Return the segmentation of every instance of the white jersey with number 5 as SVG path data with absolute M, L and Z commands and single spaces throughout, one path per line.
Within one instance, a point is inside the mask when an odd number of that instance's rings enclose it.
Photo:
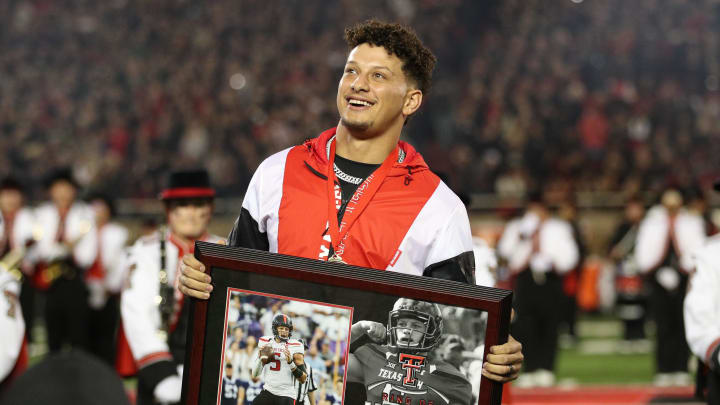
M 273 336 L 262 336 L 259 341 L 258 347 L 261 348 L 269 344 L 273 347 L 275 355 L 275 359 L 267 363 L 264 367 L 263 373 L 264 377 L 264 389 L 277 396 L 282 396 L 295 398 L 297 394 L 297 390 L 294 386 L 294 382 L 295 378 L 292 374 L 290 367 L 285 358 L 284 351 L 286 345 L 292 358 L 296 353 L 304 354 L 304 347 L 303 343 L 295 339 L 290 339 L 286 342 L 277 342 Z

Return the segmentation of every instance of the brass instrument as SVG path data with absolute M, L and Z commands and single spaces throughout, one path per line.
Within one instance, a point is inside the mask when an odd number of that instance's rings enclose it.
M 19 270 L 19 265 L 25 256 L 26 252 L 26 247 L 11 249 L 0 261 L 0 272 L 8 272 L 14 278 L 18 281 L 22 281 L 23 275 L 22 271 Z

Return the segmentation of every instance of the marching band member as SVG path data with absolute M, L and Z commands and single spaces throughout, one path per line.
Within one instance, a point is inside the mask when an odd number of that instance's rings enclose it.
M 662 195 L 661 204 L 653 207 L 648 212 L 639 227 L 635 251 L 635 260 L 641 274 L 645 274 L 649 285 L 649 309 L 657 327 L 656 363 L 657 371 L 655 382 L 657 386 L 678 385 L 686 385 L 690 383 L 688 368 L 689 351 L 685 338 L 683 315 L 683 306 L 689 275 L 694 269 L 692 254 L 695 250 L 702 246 L 706 239 L 705 228 L 702 217 L 689 212 L 683 208 L 683 198 L 679 191 L 669 188 Z
M 66 342 L 75 347 L 87 348 L 89 343 L 88 332 L 88 293 L 84 280 L 84 274 L 95 260 L 97 252 L 97 239 L 93 212 L 87 204 L 76 199 L 78 192 L 78 185 L 74 180 L 69 169 L 60 169 L 49 178 L 47 184 L 50 200 L 36 208 L 35 213 L 36 225 L 35 229 L 37 242 L 29 254 L 36 265 L 35 273 L 33 277 L 35 284 L 39 289 L 47 291 L 45 317 L 50 352 L 58 352 Z
M 0 257 L 4 262 L 7 255 L 18 255 L 22 260 L 19 269 L 26 273 L 32 272 L 28 261 L 24 259 L 28 248 L 34 243 L 33 232 L 35 223 L 32 209 L 24 207 L 24 190 L 20 182 L 11 177 L 6 177 L 0 184 L 0 220 L 3 224 L 0 230 Z M 34 288 L 27 277 L 23 277 L 20 290 L 20 304 L 23 309 L 22 314 L 26 325 L 32 325 L 34 309 Z M 26 332 L 27 339 L 31 341 L 31 328 L 27 327 Z
M 515 301 L 516 317 L 514 321 L 512 333 L 522 342 L 525 350 L 525 373 L 519 377 L 517 384 L 521 386 L 552 386 L 555 380 L 553 372 L 558 340 L 558 326 L 560 322 L 562 301 L 564 294 L 562 288 L 562 276 L 576 267 L 579 259 L 579 250 L 569 223 L 558 218 L 552 217 L 540 194 L 531 195 L 524 216 L 508 223 L 498 245 L 498 253 L 508 264 L 510 271 L 515 277 Z
M 128 259 L 129 287 L 123 291 L 121 301 L 121 313 L 124 331 L 138 369 L 138 405 L 165 403 L 176 403 L 180 400 L 182 368 L 185 350 L 185 340 L 188 316 L 183 294 L 177 289 L 179 258 L 188 253 L 193 253 L 195 240 L 219 243 L 223 239 L 207 233 L 207 228 L 212 216 L 215 191 L 210 187 L 207 171 L 201 170 L 171 173 L 169 185 L 160 195 L 165 205 L 167 225 L 151 235 L 140 238 L 131 248 Z
M 17 261 L 10 261 L 9 255 L 0 260 L 0 341 L 3 345 L 0 345 L 0 397 L 15 376 L 23 372 L 27 364 L 27 355 L 24 338 L 25 330 L 25 325 L 20 306 L 19 297 L 20 290 L 19 273 L 15 268 Z M 5 227 L 6 223 L 0 215 L 0 239 L 6 238 Z
M 119 320 L 119 296 L 126 274 L 124 270 L 125 247 L 128 237 L 128 230 L 123 226 L 112 220 L 115 212 L 112 200 L 107 196 L 100 194 L 95 194 L 88 199 L 95 215 L 98 249 L 96 259 L 85 276 L 85 281 L 89 291 L 90 321 L 90 351 L 112 365 L 115 358 L 115 335 Z

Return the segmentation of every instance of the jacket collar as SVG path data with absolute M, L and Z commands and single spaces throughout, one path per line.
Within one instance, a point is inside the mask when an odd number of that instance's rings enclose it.
M 421 154 L 414 149 L 411 145 L 403 141 L 399 141 L 398 144 L 400 148 L 401 152 L 390 173 L 389 176 L 394 176 L 407 175 L 409 172 L 414 173 L 429 169 Z M 311 159 L 306 162 L 319 172 L 324 173 L 329 161 L 328 156 L 328 145 L 331 139 L 335 136 L 337 128 L 334 127 L 324 131 L 317 137 L 306 141 L 304 145 L 311 154 Z

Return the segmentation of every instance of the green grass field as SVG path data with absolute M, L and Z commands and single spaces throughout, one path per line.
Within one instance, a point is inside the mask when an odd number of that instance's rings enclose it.
M 614 384 L 650 384 L 653 380 L 655 367 L 653 355 L 653 327 L 647 328 L 649 340 L 644 342 L 643 347 L 631 353 L 623 353 L 623 349 L 628 349 L 627 345 L 623 346 L 621 339 L 622 325 L 620 321 L 610 316 L 585 315 L 580 317 L 577 328 L 579 337 L 577 344 L 569 348 L 560 348 L 556 362 L 556 376 L 558 382 L 567 384 L 574 383 L 581 385 Z
M 652 382 L 654 370 L 654 363 L 651 354 L 591 354 L 583 353 L 576 349 L 565 349 L 560 351 L 557 361 L 557 381 L 562 382 L 573 382 L 581 385 L 594 384 L 647 384 Z

